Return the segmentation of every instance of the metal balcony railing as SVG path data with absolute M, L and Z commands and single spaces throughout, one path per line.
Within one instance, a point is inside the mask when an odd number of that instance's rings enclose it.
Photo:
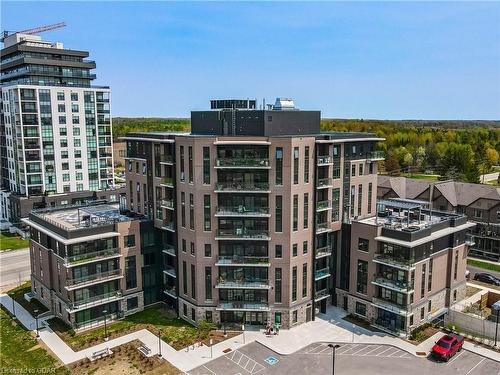
M 162 199 L 160 202 L 161 207 L 167 208 L 169 209 L 173 209 L 175 208 L 174 199 Z
M 315 280 L 317 280 L 330 276 L 330 269 L 328 268 L 324 268 L 315 271 Z
M 233 310 L 254 311 L 269 311 L 269 307 L 268 303 L 264 302 L 237 301 L 233 301 L 229 302 L 221 302 L 216 309 L 221 310 Z
M 164 270 L 163 268 L 164 273 L 173 277 L 176 277 L 176 271 L 174 267 L 169 265 L 164 265 Z
M 333 183 L 331 178 L 319 178 L 317 182 L 317 188 L 324 188 L 332 186 Z
M 320 257 L 330 256 L 332 253 L 332 248 L 329 246 L 322 246 L 324 247 L 317 248 L 316 251 L 316 258 L 322 258 Z
M 175 231 L 175 226 L 173 221 L 164 221 L 163 224 L 162 229 L 168 230 L 171 231 Z
M 177 294 L 175 286 L 166 285 L 164 289 L 164 293 L 173 297 L 177 297 Z
M 328 290 L 327 289 L 323 289 L 315 292 L 315 300 L 317 300 L 325 298 L 329 296 Z
M 229 182 L 219 183 L 216 186 L 216 191 L 220 191 L 237 192 L 239 191 L 244 192 L 250 192 L 269 191 L 269 183 L 265 182 L 261 182 L 247 183 L 243 182 L 239 183 Z
M 367 159 L 370 160 L 374 161 L 375 160 L 383 160 L 385 159 L 385 155 L 383 151 L 373 151 L 367 153 Z
M 324 156 L 318 156 L 317 159 L 317 165 L 321 166 L 322 165 L 326 165 L 334 163 L 333 162 L 333 158 L 330 156 L 326 155 Z
M 114 270 L 97 273 L 78 278 L 67 279 L 65 285 L 68 287 L 73 287 L 90 284 L 94 282 L 100 282 L 123 275 L 120 269 L 116 269 Z
M 269 232 L 266 230 L 251 230 L 243 228 L 235 228 L 233 229 L 219 229 L 216 236 L 223 238 L 251 239 L 260 240 L 269 240 Z
M 414 266 L 415 262 L 414 260 L 405 259 L 400 257 L 397 257 L 386 254 L 375 254 L 374 261 L 380 263 L 402 269 L 407 270 L 411 269 Z
M 330 223 L 326 222 L 322 222 L 320 223 L 316 223 L 316 233 L 322 233 L 331 230 Z
M 93 252 L 86 253 L 68 256 L 64 258 L 65 260 L 65 265 L 73 265 L 85 262 L 96 261 L 104 259 L 110 257 L 116 256 L 120 254 L 120 248 L 111 248 L 109 249 L 105 249 Z
M 329 200 L 325 200 L 321 201 L 318 201 L 316 204 L 316 210 L 325 210 L 331 208 L 331 201 Z
M 388 300 L 380 298 L 373 297 L 372 302 L 374 305 L 383 309 L 393 312 L 397 314 L 406 316 L 407 315 L 411 313 L 412 309 L 411 310 L 411 305 L 402 305 L 395 302 L 391 300 Z
M 174 164 L 174 159 L 172 155 L 160 155 L 159 159 L 160 163 L 169 164 Z
M 104 303 L 117 299 L 122 298 L 122 293 L 119 291 L 115 291 L 113 292 L 107 293 L 90 297 L 76 301 L 68 303 L 68 308 L 71 310 L 79 309 L 85 307 L 90 307 Z
M 216 264 L 217 266 L 232 265 L 239 265 L 260 266 L 269 266 L 269 257 L 249 256 L 219 256 Z
M 254 279 L 248 278 L 244 280 L 230 280 L 232 281 L 227 280 L 219 279 L 216 285 L 216 288 L 237 289 L 269 289 L 269 280 L 265 279 Z
M 376 285 L 390 288 L 403 292 L 408 292 L 414 289 L 414 284 L 415 283 L 411 282 L 410 283 L 405 280 L 399 280 L 389 279 L 386 277 L 382 275 L 375 275 L 375 279 L 371 282 Z
M 166 244 L 163 250 L 163 252 L 172 256 L 176 256 L 175 247 L 172 245 Z
M 269 216 L 269 207 L 249 207 L 240 205 L 238 206 L 225 206 L 217 207 L 217 216 Z
M 254 158 L 222 158 L 216 159 L 216 167 L 229 168 L 270 168 L 269 159 L 267 158 L 256 157 Z
M 174 183 L 173 178 L 171 177 L 163 177 L 161 180 L 161 185 L 167 185 L 165 186 L 173 187 Z

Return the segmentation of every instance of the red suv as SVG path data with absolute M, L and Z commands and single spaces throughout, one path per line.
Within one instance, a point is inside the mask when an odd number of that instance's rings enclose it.
M 456 352 L 461 350 L 464 342 L 464 337 L 459 335 L 451 334 L 447 334 L 440 338 L 435 344 L 432 349 L 431 354 L 435 358 L 447 361 L 456 354 Z

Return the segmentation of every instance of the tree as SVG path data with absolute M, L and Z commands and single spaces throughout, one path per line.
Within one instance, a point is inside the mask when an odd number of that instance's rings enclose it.
M 390 155 L 385 161 L 385 168 L 387 173 L 391 175 L 399 176 L 400 174 L 400 165 L 398 159 L 396 158 L 392 155 Z

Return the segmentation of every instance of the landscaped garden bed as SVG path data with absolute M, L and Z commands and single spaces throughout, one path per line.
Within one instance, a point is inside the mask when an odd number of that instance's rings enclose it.
M 210 338 L 213 339 L 214 344 L 239 334 L 234 332 L 228 332 L 227 337 L 224 337 L 223 333 L 217 330 L 214 324 L 201 321 L 198 328 L 192 325 L 182 319 L 178 318 L 175 312 L 164 304 L 160 303 L 135 314 L 127 316 L 123 319 L 107 324 L 108 339 L 113 339 L 139 330 L 146 329 L 157 335 L 159 330 L 161 331 L 161 338 L 175 349 L 179 350 L 188 346 L 200 342 L 204 342 L 208 346 Z M 57 318 L 48 321 L 51 327 L 73 350 L 78 351 L 98 344 L 104 341 L 105 330 L 103 326 L 87 331 L 76 333 L 61 320 Z
M 416 345 L 420 344 L 421 343 L 440 331 L 440 329 L 429 323 L 426 323 L 416 328 L 412 331 L 411 332 L 408 338 L 408 341 Z

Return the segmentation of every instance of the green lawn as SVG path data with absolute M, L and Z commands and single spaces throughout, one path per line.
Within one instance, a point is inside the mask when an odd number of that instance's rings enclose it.
M 178 350 L 196 342 L 207 338 L 210 330 L 215 328 L 213 325 L 205 329 L 196 327 L 177 317 L 175 313 L 162 304 L 153 306 L 149 307 L 142 311 L 110 324 L 107 326 L 108 335 L 112 338 L 142 329 L 147 329 L 156 334 L 161 330 L 162 339 L 173 347 Z M 62 339 L 68 343 L 73 349 L 78 350 L 95 345 L 103 341 L 104 335 L 104 327 L 100 327 L 95 329 L 77 334 L 66 325 L 59 319 L 56 318 L 49 321 L 51 328 L 57 332 Z
M 424 180 L 437 181 L 439 177 L 439 175 L 435 175 L 417 174 L 403 173 L 400 175 L 408 178 Z
M 500 272 L 500 265 L 481 261 L 479 260 L 472 259 L 468 259 L 467 262 L 468 265 L 480 268 L 487 270 L 498 272 Z
M 45 306 L 35 299 L 32 299 L 30 303 L 24 299 L 24 294 L 31 291 L 31 282 L 27 282 L 15 288 L 8 291 L 8 295 L 21 305 L 33 315 L 35 315 L 34 310 L 38 310 L 38 315 L 48 310 Z
M 46 350 L 40 347 L 36 347 L 38 344 L 37 340 L 27 331 L 9 316 L 2 307 L 0 311 L 0 369 L 9 373 L 36 373 L 59 374 L 70 374 L 70 371 L 65 367 L 60 365 L 53 357 L 48 354 Z
M 18 249 L 29 248 L 29 241 L 22 238 L 16 234 L 12 234 L 8 231 L 0 231 L 0 251 L 14 250 Z

